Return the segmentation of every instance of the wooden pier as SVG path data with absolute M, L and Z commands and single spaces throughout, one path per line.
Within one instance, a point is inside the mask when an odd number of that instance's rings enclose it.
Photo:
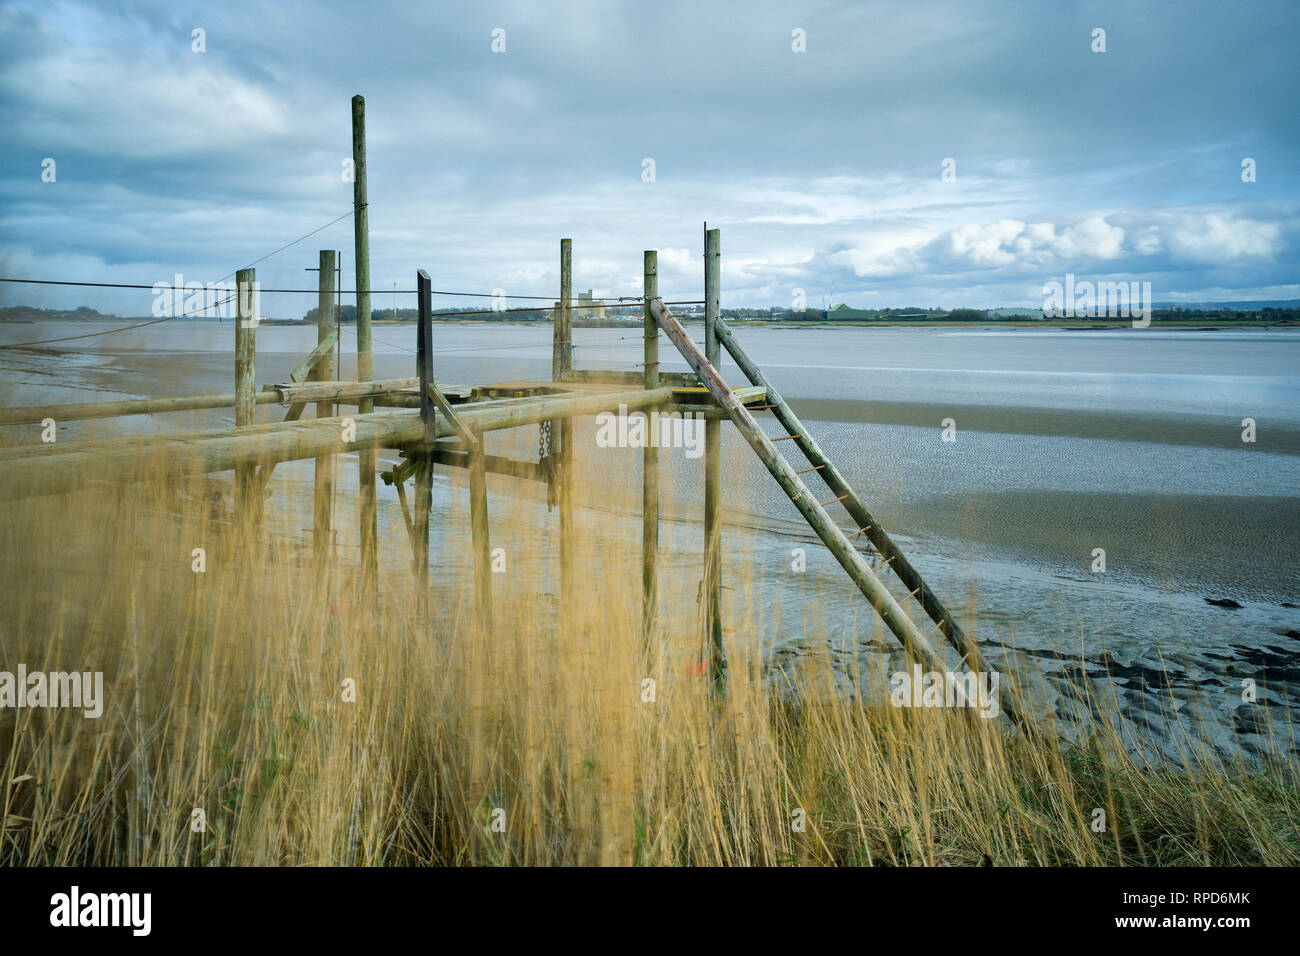
M 417 356 L 410 378 L 373 381 L 370 341 L 363 102 L 353 101 L 358 302 L 357 381 L 338 381 L 333 356 L 338 340 L 334 252 L 320 252 L 317 344 L 285 381 L 256 386 L 256 317 L 249 311 L 257 276 L 252 268 L 237 272 L 238 306 L 234 332 L 234 393 L 0 409 L 0 426 L 91 419 L 197 409 L 234 408 L 235 426 L 137 438 L 0 448 L 0 500 L 78 492 L 88 481 L 126 483 L 172 476 L 233 471 L 240 521 L 256 525 L 277 462 L 312 459 L 315 467 L 313 526 L 315 561 L 329 562 L 336 455 L 357 451 L 361 469 L 355 519 L 359 525 L 362 599 L 373 599 L 379 582 L 375 532 L 377 478 L 396 488 L 410 538 L 420 612 L 430 609 L 429 554 L 432 474 L 438 465 L 468 470 L 477 625 L 492 629 L 488 474 L 545 483 L 559 526 L 559 608 L 571 607 L 574 521 L 574 419 L 606 412 L 700 413 L 705 418 L 703 572 L 700 590 L 701 643 L 719 687 L 725 674 L 723 555 L 721 428 L 725 421 L 734 426 L 908 654 L 932 669 L 947 670 L 931 639 L 937 634 L 956 647 L 966 668 L 981 669 L 977 648 L 720 318 L 720 232 L 706 227 L 704 234 L 704 349 L 699 348 L 659 296 L 657 252 L 646 250 L 643 262 L 643 363 L 639 373 L 573 367 L 572 242 L 560 240 L 560 294 L 554 306 L 551 379 L 454 386 L 436 378 L 431 283 L 423 269 L 418 272 Z M 641 563 L 644 642 L 648 652 L 657 639 L 660 484 L 659 448 L 648 442 L 643 452 Z M 549 447 L 537 462 L 486 455 L 482 438 L 486 432 L 536 426 L 549 434 Z M 692 371 L 686 373 L 660 371 L 660 332 L 672 341 Z M 724 348 L 748 379 L 742 386 L 725 382 L 718 370 Z M 377 448 L 399 450 L 403 463 L 380 474 L 375 463 Z M 283 421 L 258 424 L 256 407 L 271 404 L 287 406 Z M 769 437 L 755 416 L 772 415 L 781 432 Z M 829 510 L 841 507 L 853 524 L 842 529 Z M 807 467 L 788 462 L 781 450 L 795 451 L 807 459 Z M 906 596 L 897 598 L 885 582 L 892 575 Z M 805 479 L 823 482 L 828 493 L 814 494 Z

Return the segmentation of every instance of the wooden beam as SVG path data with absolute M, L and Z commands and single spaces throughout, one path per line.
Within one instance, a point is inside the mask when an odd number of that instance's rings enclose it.
M 290 373 L 290 380 L 295 383 L 301 383 L 311 374 L 322 358 L 327 356 L 332 358 L 333 349 L 337 341 L 337 330 L 334 330 L 327 339 L 320 339 L 316 347 Z M 325 379 L 333 379 L 333 373 L 331 372 Z M 318 312 L 318 328 L 320 321 Z M 325 251 L 321 251 L 323 256 Z
M 570 369 L 564 370 L 558 380 L 565 382 L 619 385 L 630 386 L 643 383 L 645 377 L 643 372 L 594 369 Z M 699 378 L 691 373 L 659 371 L 659 384 L 689 387 L 700 387 Z
M 428 396 L 437 407 L 451 423 L 456 432 L 471 450 L 479 446 L 479 439 L 460 419 L 447 399 L 434 383 L 430 381 L 427 387 Z
M 0 460 L 0 500 L 11 500 L 73 491 L 92 481 L 125 482 L 228 470 L 243 462 L 263 463 L 345 453 L 368 447 L 404 447 L 424 440 L 424 426 L 415 410 L 399 410 L 352 416 L 356 432 L 353 443 L 341 441 L 342 418 L 314 419 L 288 423 L 269 423 L 241 429 L 156 436 L 125 446 L 114 440 L 76 443 L 75 449 L 56 455 L 38 454 Z M 518 427 L 564 416 L 585 416 L 618 409 L 621 404 L 632 410 L 665 404 L 672 396 L 670 388 L 586 394 L 565 394 L 514 401 L 476 403 L 459 407 L 458 415 L 467 426 L 479 432 Z M 455 434 L 452 424 L 438 420 L 438 438 Z

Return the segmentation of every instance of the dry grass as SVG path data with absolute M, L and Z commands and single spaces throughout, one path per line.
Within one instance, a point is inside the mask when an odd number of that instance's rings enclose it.
M 215 482 L 152 483 L 0 505 L 0 669 L 104 671 L 107 702 L 98 721 L 71 710 L 0 710 L 0 860 L 9 865 L 622 864 L 664 865 L 1293 864 L 1300 862 L 1294 764 L 1216 763 L 1189 738 L 1189 769 L 1139 767 L 1127 758 L 1114 728 L 1099 724 L 1083 743 L 1066 743 L 1047 724 L 1011 734 L 1005 721 L 970 721 L 948 710 L 896 710 L 876 694 L 845 692 L 826 662 L 806 657 L 790 692 L 775 695 L 762 667 L 765 619 L 735 621 L 725 697 L 691 666 L 699 655 L 694 578 L 666 556 L 664 638 L 647 654 L 641 643 L 638 542 L 594 512 L 579 527 L 581 601 L 559 614 L 553 600 L 554 522 L 539 524 L 535 502 L 493 500 L 493 541 L 507 547 L 508 571 L 494 576 L 496 624 L 491 634 L 475 633 L 462 474 L 456 473 L 458 512 L 435 532 L 435 551 L 459 555 L 452 576 L 434 578 L 432 621 L 415 618 L 404 532 L 385 543 L 383 597 L 378 609 L 361 604 L 345 561 L 318 580 L 302 537 L 310 496 L 279 491 L 268 503 L 268 526 L 248 549 L 210 504 Z M 207 572 L 191 571 L 191 549 L 207 548 Z M 353 503 L 343 497 L 336 523 L 353 525 Z M 1106 832 L 1091 830 L 1094 807 L 1106 810 Z M 642 680 L 656 679 L 654 703 L 642 701 Z M 190 826 L 197 808 L 207 816 L 203 833 Z M 355 681 L 356 702 L 344 700 L 344 681 Z M 600 475 L 582 493 L 599 501 Z M 802 833 L 791 824 L 796 809 L 807 818 Z M 516 487 L 493 477 L 494 492 Z

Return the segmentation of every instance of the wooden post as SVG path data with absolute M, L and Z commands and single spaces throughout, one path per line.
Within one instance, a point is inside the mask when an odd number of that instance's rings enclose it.
M 255 339 L 257 299 L 255 269 L 243 269 L 236 272 L 235 375 L 235 424 L 238 429 L 256 425 Z M 259 496 L 256 481 L 256 462 L 244 460 L 236 469 L 236 495 L 237 513 L 241 521 L 255 522 Z
M 424 431 L 423 441 L 430 446 L 437 436 L 436 414 L 430 392 L 433 381 L 431 281 L 426 271 L 422 269 L 417 274 L 418 321 L 417 326 L 417 368 L 420 384 L 420 410 Z M 417 598 L 417 607 L 422 615 L 427 612 L 429 577 L 429 539 L 433 466 L 432 447 L 422 453 L 415 477 L 415 555 Z
M 472 545 L 478 616 L 480 631 L 485 638 L 491 636 L 493 624 L 491 576 L 491 553 L 487 498 L 486 465 L 483 437 L 480 432 L 476 437 L 477 444 L 469 450 L 469 479 Z
M 710 419 L 705 422 L 704 578 L 703 590 L 705 633 L 705 647 L 709 649 L 712 676 L 716 682 L 723 678 L 723 641 L 721 611 L 722 552 L 721 545 L 721 499 L 720 420 Z M 716 368 L 720 360 L 720 347 L 716 324 L 720 317 L 720 230 L 708 228 L 705 224 L 705 353 L 710 363 Z
M 572 600 L 573 516 L 572 484 L 573 480 L 573 427 L 571 418 L 565 418 L 552 425 L 552 440 L 558 436 L 558 449 L 552 448 L 556 469 L 560 532 L 560 607 L 567 610 Z M 572 240 L 567 238 L 561 240 L 560 270 L 561 292 L 559 307 L 555 314 L 553 361 L 553 380 L 559 382 L 572 363 Z
M 368 238 L 368 209 L 365 134 L 365 101 L 361 95 L 352 97 L 352 142 L 354 169 L 354 225 L 356 301 L 357 379 L 362 382 L 373 380 L 371 325 L 370 270 Z M 361 567 L 363 595 L 372 595 L 378 584 L 377 553 L 376 457 L 374 447 L 365 447 L 358 450 L 359 468 Z M 358 409 L 359 414 L 371 412 L 374 407 L 372 399 L 362 399 Z
M 318 569 L 323 568 L 331 551 L 331 510 L 334 476 L 334 456 L 322 455 L 315 458 L 313 538 L 315 560 Z M 336 319 L 334 308 L 336 257 L 334 250 L 320 250 L 319 255 L 318 300 L 318 347 L 334 340 L 337 334 Z M 333 349 L 320 355 L 310 376 L 313 381 L 332 381 L 334 377 Z M 317 402 L 316 407 L 316 418 L 329 418 L 334 416 L 334 405 L 329 402 Z
M 658 607 L 657 562 L 659 531 L 659 454 L 655 442 L 650 440 L 643 451 L 643 638 L 649 655 L 656 624 Z M 658 296 L 657 265 L 657 251 L 648 250 L 644 252 L 643 271 L 644 323 L 644 389 L 651 390 L 659 388 L 658 328 L 651 310 L 652 301 Z

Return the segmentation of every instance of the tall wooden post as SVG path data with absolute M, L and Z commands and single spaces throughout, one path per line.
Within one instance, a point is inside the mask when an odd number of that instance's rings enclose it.
M 567 609 L 572 599 L 573 517 L 573 426 L 571 417 L 558 420 L 558 429 L 552 428 L 553 440 L 558 432 L 558 454 L 555 458 L 560 530 L 560 607 Z M 572 240 L 567 238 L 561 240 L 560 261 L 561 297 L 554 319 L 553 380 L 559 381 L 572 364 Z
M 315 458 L 313 534 L 314 556 L 318 570 L 323 568 L 329 556 L 332 536 L 331 519 L 335 460 L 333 455 L 322 455 Z M 318 345 L 325 343 L 336 334 L 336 318 L 334 309 L 336 259 L 335 250 L 320 250 L 319 255 L 318 300 Z M 310 375 L 313 381 L 333 381 L 335 372 L 332 349 L 320 357 Z M 316 418 L 328 418 L 334 416 L 334 404 L 319 401 L 316 405 Z
M 352 142 L 354 171 L 354 224 L 357 343 L 357 380 L 373 381 L 371 325 L 370 268 L 368 238 L 368 209 L 365 134 L 365 101 L 361 95 L 352 97 Z M 372 595 L 378 583 L 377 556 L 376 471 L 376 451 L 372 445 L 359 449 L 360 532 L 362 586 L 364 595 Z M 358 414 L 371 413 L 374 408 L 373 397 L 360 400 Z
M 710 648 L 711 673 L 715 681 L 722 679 L 723 643 L 721 612 L 722 552 L 721 547 L 721 497 L 720 420 L 710 419 L 705 422 L 705 445 L 704 572 L 703 593 L 706 648 Z M 705 353 L 709 362 L 716 368 L 720 361 L 721 349 L 717 328 L 720 312 L 720 230 L 710 229 L 705 225 Z
M 659 455 L 656 438 L 647 427 L 648 440 L 643 452 L 643 635 L 648 654 L 651 648 L 656 625 L 658 608 L 657 565 L 660 496 L 659 485 Z M 643 275 L 644 321 L 644 388 L 648 390 L 659 388 L 658 328 L 651 311 L 651 303 L 658 295 L 657 266 L 657 251 L 648 250 L 644 252 Z
M 255 269 L 243 269 L 236 272 L 235 375 L 235 427 L 248 427 L 256 424 L 255 339 L 257 301 Z M 236 467 L 236 500 L 238 519 L 252 527 L 256 522 L 260 496 L 256 479 L 256 463 L 245 459 Z
M 422 454 L 415 472 L 415 491 L 414 510 L 417 608 L 422 616 L 428 609 L 429 565 L 429 537 L 431 510 L 433 461 L 432 444 L 436 438 L 436 412 L 429 389 L 433 381 L 431 279 L 422 268 L 417 274 L 418 321 L 417 328 L 417 370 L 419 379 L 421 419 L 424 425 L 423 442 L 429 447 Z

